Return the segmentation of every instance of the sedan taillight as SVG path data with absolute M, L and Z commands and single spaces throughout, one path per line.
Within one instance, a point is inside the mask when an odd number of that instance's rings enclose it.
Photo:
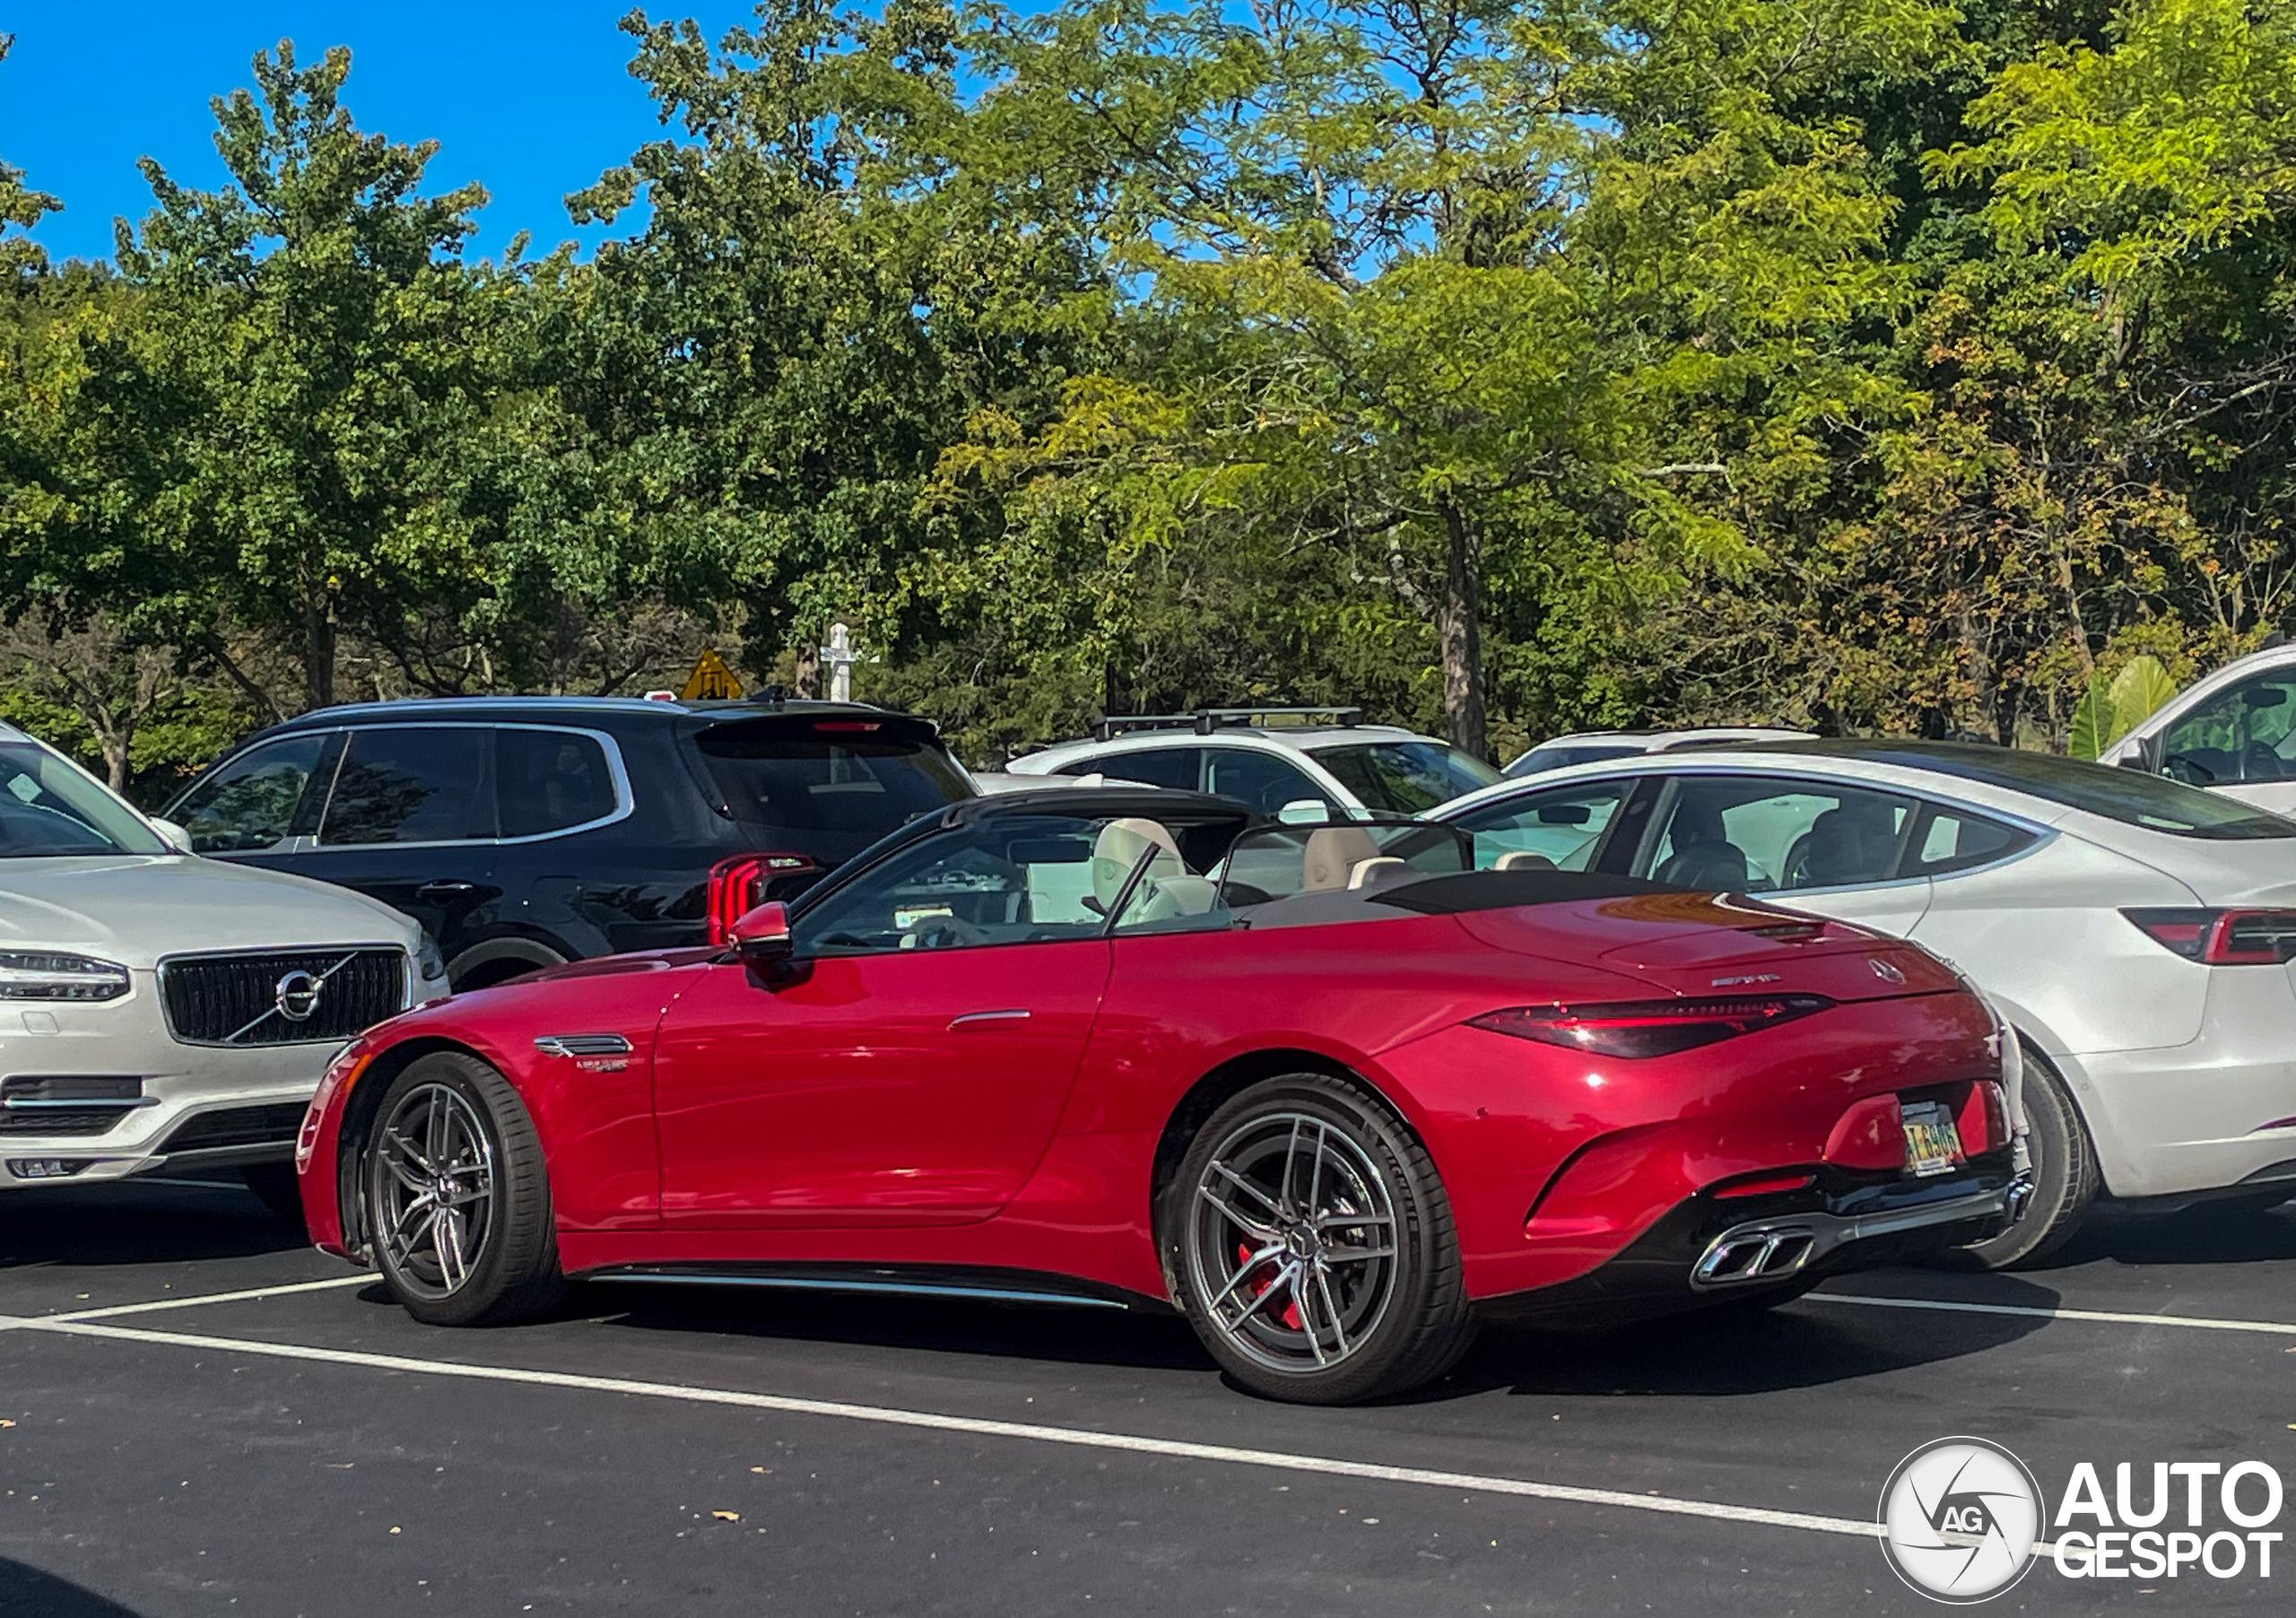
M 1835 1003 L 1822 995 L 1777 996 L 1521 1007 L 1491 1013 L 1470 1020 L 1474 1027 L 1604 1056 L 1635 1058 L 1669 1055 L 1753 1031 L 1825 1009 Z
M 2296 910 L 2181 908 L 2124 909 L 2122 914 L 2159 944 L 2181 957 L 2206 964 L 2281 964 L 2296 957 Z
M 787 853 L 759 853 L 732 857 L 718 862 L 709 870 L 706 909 L 708 943 L 713 947 L 724 947 L 729 941 L 734 925 L 746 913 L 770 896 L 766 888 L 772 879 L 805 874 L 816 870 L 815 862 L 806 856 Z

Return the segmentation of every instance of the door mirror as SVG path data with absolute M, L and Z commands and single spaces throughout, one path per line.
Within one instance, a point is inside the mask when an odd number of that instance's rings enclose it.
M 149 822 L 174 852 L 187 854 L 195 852 L 190 833 L 181 825 L 172 821 L 153 817 Z
M 727 941 L 744 963 L 753 968 L 768 969 L 787 961 L 794 952 L 794 944 L 785 906 L 780 900 L 769 900 L 744 912 L 728 931 Z
M 1285 802 L 1278 812 L 1277 818 L 1281 823 L 1318 825 L 1327 822 L 1332 817 L 1329 805 L 1321 798 L 1300 798 Z

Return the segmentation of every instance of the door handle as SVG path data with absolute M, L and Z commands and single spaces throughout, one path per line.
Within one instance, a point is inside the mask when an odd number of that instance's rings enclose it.
M 423 883 L 414 891 L 418 899 L 440 900 L 457 897 L 474 892 L 477 884 L 467 881 L 451 880 L 436 880 Z
M 991 1025 L 1023 1022 L 1030 1018 L 1031 1013 L 1025 1009 L 1003 1009 L 974 1012 L 961 1014 L 952 1019 L 948 1026 L 950 1031 Z

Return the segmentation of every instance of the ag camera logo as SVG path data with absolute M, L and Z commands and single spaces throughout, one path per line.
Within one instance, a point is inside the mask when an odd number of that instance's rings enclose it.
M 1982 1603 L 2010 1588 L 2030 1570 L 2043 1517 L 2040 1490 L 2032 1474 L 2017 1457 L 1998 1444 L 1971 1437 L 1948 1437 L 1918 1448 L 1898 1465 L 1883 1488 L 1878 1514 L 1885 1553 L 1893 1570 L 1909 1588 L 1934 1599 L 1958 1605 Z

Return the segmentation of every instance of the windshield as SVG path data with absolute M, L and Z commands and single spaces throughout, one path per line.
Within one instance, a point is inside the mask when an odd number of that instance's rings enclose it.
M 1422 822 L 1344 822 L 1323 826 L 1281 825 L 1247 833 L 1237 839 L 1219 870 L 1221 900 L 1229 907 L 1257 905 L 1306 893 L 1361 892 L 1421 876 L 1455 874 L 1474 869 L 1473 839 L 1457 828 Z
M 60 756 L 30 741 L 0 743 L 0 858 L 125 854 L 165 854 L 172 851 L 135 812 L 90 777 Z
M 1509 778 L 1517 779 L 1576 764 L 1637 755 L 1645 750 L 1634 744 L 1550 744 L 1535 748 L 1509 764 L 1504 773 Z
M 1848 749 L 1820 744 L 1783 747 L 1779 752 L 1848 752 L 1852 756 L 1955 776 L 2020 792 L 2126 824 L 2180 836 L 2222 840 L 2296 838 L 2296 822 L 2217 794 L 2143 771 L 2025 751 L 1941 744 L 1904 744 L 1884 748 L 1864 746 Z
M 1343 744 L 1308 750 L 1309 753 L 1365 806 L 1377 812 L 1406 814 L 1417 813 L 1501 779 L 1500 773 L 1482 761 L 1443 744 L 1424 741 Z

